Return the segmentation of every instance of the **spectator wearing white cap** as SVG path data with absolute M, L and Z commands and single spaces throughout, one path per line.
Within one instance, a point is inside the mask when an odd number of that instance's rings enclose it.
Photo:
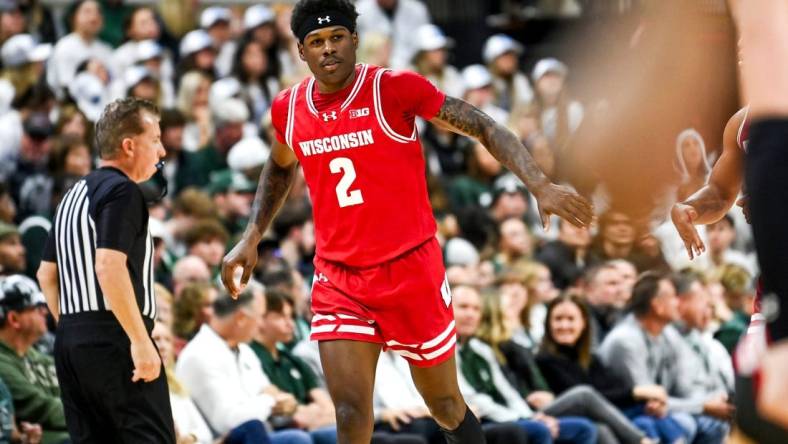
M 158 79 L 150 70 L 143 66 L 131 66 L 126 71 L 124 75 L 125 90 L 125 97 L 134 97 L 150 101 L 155 104 L 160 104 L 160 89 Z
M 180 60 L 177 71 L 177 78 L 179 79 L 190 71 L 197 70 L 207 75 L 212 79 L 216 77 L 215 63 L 217 55 L 213 38 L 204 30 L 198 29 L 188 32 L 181 40 L 179 49 L 180 55 Z
M 487 68 L 482 65 L 477 64 L 470 65 L 463 69 L 461 77 L 463 89 L 462 98 L 470 104 L 478 108 L 490 116 L 497 122 L 503 124 L 507 122 L 509 115 L 507 111 L 495 105 L 495 93 L 493 89 L 493 78 Z
M 413 31 L 423 25 L 431 22 L 428 10 L 422 2 L 415 0 L 360 0 L 355 7 L 358 13 L 357 26 L 358 33 L 364 40 L 364 35 L 370 32 L 381 33 L 392 36 L 392 52 L 390 66 L 396 69 L 407 68 L 418 49 L 418 43 Z
M 584 113 L 582 105 L 569 97 L 565 81 L 568 74 L 567 66 L 555 58 L 546 58 L 538 61 L 533 70 L 532 77 L 536 90 L 535 104 L 540 117 L 540 121 L 542 132 L 547 139 L 555 155 L 557 168 L 556 175 L 560 180 L 562 172 L 560 168 L 563 151 L 572 133 L 576 131 L 582 121 Z
M 232 25 L 233 19 L 232 13 L 229 9 L 217 6 L 205 8 L 200 16 L 200 27 L 208 33 L 213 40 L 217 53 L 215 68 L 219 77 L 223 77 L 229 74 L 236 45 L 233 39 Z
M 270 148 L 264 141 L 257 137 L 246 137 L 235 144 L 228 153 L 227 160 L 228 166 L 233 170 L 242 173 L 250 180 L 256 183 L 263 166 L 270 156 Z
M 276 43 L 276 30 L 275 26 L 276 14 L 268 6 L 261 4 L 251 5 L 244 13 L 243 20 L 243 26 L 245 35 L 261 44 L 266 50 Z
M 60 39 L 55 46 L 47 66 L 47 83 L 59 98 L 63 97 L 65 90 L 74 78 L 79 64 L 86 59 L 96 59 L 111 70 L 112 50 L 110 46 L 99 40 L 97 36 L 103 25 L 103 20 L 98 2 L 94 0 L 77 1 L 73 6 L 73 14 L 71 18 L 71 28 L 73 32 Z
M 496 34 L 486 40 L 483 50 L 483 59 L 493 77 L 493 85 L 496 95 L 496 105 L 510 112 L 517 107 L 527 105 L 533 100 L 534 96 L 533 90 L 527 77 L 519 71 L 519 57 L 523 51 L 523 46 L 509 36 L 502 34 Z
M 456 68 L 448 64 L 448 49 L 453 46 L 453 40 L 445 36 L 443 32 L 436 26 L 432 24 L 426 24 L 419 27 L 416 31 L 417 50 L 412 61 L 414 70 L 424 76 L 448 95 L 454 97 L 460 97 L 464 89 L 462 80 Z
M 14 101 L 26 96 L 29 92 L 39 81 L 44 72 L 44 64 L 51 54 L 52 50 L 52 44 L 40 44 L 29 34 L 19 34 L 7 39 L 0 50 L 3 69 L 0 77 L 10 82 L 15 90 Z
M 209 93 L 211 86 L 211 78 L 202 71 L 194 70 L 185 74 L 181 79 L 176 102 L 176 108 L 183 114 L 187 121 L 183 136 L 183 150 L 188 151 L 195 151 L 207 145 L 213 134 L 213 125 L 209 103 Z
M 231 98 L 223 101 L 213 108 L 213 119 L 215 126 L 213 141 L 207 146 L 195 152 L 186 152 L 179 173 L 180 181 L 177 188 L 182 189 L 188 186 L 195 186 L 202 187 L 209 183 L 211 173 L 228 167 L 227 156 L 232 146 L 242 139 L 244 126 L 248 119 L 249 113 L 245 104 L 241 99 Z
M 269 54 L 259 41 L 246 36 L 239 43 L 233 59 L 232 77 L 239 82 L 241 96 L 251 111 L 250 116 L 251 122 L 258 124 L 269 109 L 274 98 L 281 88 L 278 78 L 278 70 L 271 62 Z

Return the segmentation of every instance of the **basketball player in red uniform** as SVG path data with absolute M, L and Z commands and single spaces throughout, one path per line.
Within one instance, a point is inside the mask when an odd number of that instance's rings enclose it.
M 741 82 L 744 99 L 749 105 L 752 122 L 750 128 L 745 177 L 749 198 L 750 219 L 761 270 L 761 282 L 765 295 L 762 299 L 761 308 L 767 327 L 770 344 L 763 356 L 760 368 L 760 389 L 757 393 L 757 410 L 770 420 L 788 430 L 788 380 L 785 376 L 788 360 L 788 236 L 784 223 L 788 215 L 788 111 L 788 30 L 785 26 L 788 15 L 788 0 L 731 0 L 731 4 L 739 33 L 743 61 Z
M 415 383 L 449 443 L 484 443 L 480 425 L 467 407 L 458 388 L 454 350 L 456 338 L 451 301 L 424 176 L 425 164 L 415 124 L 416 117 L 480 140 L 495 157 L 525 182 L 538 199 L 544 223 L 550 213 L 583 227 L 592 221 L 592 207 L 572 189 L 550 183 L 515 135 L 472 106 L 444 94 L 418 74 L 355 64 L 358 37 L 355 31 L 356 10 L 348 0 L 300 0 L 293 11 L 291 27 L 299 42 L 300 55 L 315 76 L 281 92 L 272 105 L 272 119 L 277 134 L 254 201 L 252 218 L 239 244 L 225 257 L 221 277 L 229 293 L 236 295 L 249 279 L 257 259 L 257 244 L 285 199 L 300 161 L 312 198 L 317 245 L 312 302 L 313 316 L 311 338 L 320 341 L 321 362 L 336 411 L 339 443 L 368 444 L 373 429 L 372 398 L 376 363 L 382 348 L 394 350 L 410 362 Z M 240 288 L 233 280 L 235 268 L 243 268 Z

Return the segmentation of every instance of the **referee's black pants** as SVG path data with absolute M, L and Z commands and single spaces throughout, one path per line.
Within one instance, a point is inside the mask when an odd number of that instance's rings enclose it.
M 68 430 L 74 444 L 136 444 L 141 443 L 172 444 L 176 442 L 167 382 L 164 368 L 156 380 L 148 383 L 131 381 L 134 368 L 130 353 L 130 341 L 112 313 L 102 313 L 83 313 L 61 317 L 57 328 L 54 355 Z M 152 323 L 146 320 L 149 333 Z

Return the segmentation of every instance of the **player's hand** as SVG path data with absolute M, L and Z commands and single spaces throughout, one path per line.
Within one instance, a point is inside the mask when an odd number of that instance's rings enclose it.
M 221 278 L 226 290 L 233 298 L 237 298 L 247 284 L 258 259 L 257 246 L 258 243 L 244 236 L 238 244 L 224 257 L 221 268 Z M 243 268 L 240 285 L 236 287 L 235 280 L 235 271 L 238 266 Z
M 764 417 L 788 429 L 788 404 L 786 400 L 788 396 L 788 380 L 785 376 L 785 370 L 788 366 L 788 340 L 783 340 L 769 347 L 762 359 L 761 374 L 761 388 L 757 397 L 757 409 Z
M 686 247 L 690 260 L 701 254 L 705 251 L 705 246 L 700 237 L 695 227 L 694 222 L 698 217 L 697 211 L 691 206 L 679 203 L 677 203 L 672 207 L 671 214 L 671 218 L 673 223 Z
M 136 382 L 141 380 L 145 382 L 151 382 L 158 378 L 160 374 L 162 364 L 160 355 L 150 339 L 147 338 L 143 340 L 131 342 L 131 355 L 134 366 L 132 382 Z
M 736 201 L 736 205 L 740 207 L 747 223 L 751 225 L 749 206 L 749 196 L 745 195 Z
M 381 420 L 386 423 L 396 432 L 400 430 L 402 424 L 409 424 L 412 420 L 410 415 L 404 410 L 400 409 L 386 409 L 381 412 Z
M 536 413 L 533 417 L 533 419 L 542 423 L 549 429 L 552 438 L 557 438 L 560 431 L 559 421 L 554 417 L 546 415 L 542 413 Z
M 542 223 L 545 230 L 549 229 L 549 219 L 550 215 L 554 214 L 574 225 L 581 228 L 588 226 L 591 222 L 593 218 L 593 207 L 586 199 L 578 194 L 573 188 L 569 186 L 550 183 L 546 186 L 540 189 L 535 195 L 539 205 L 539 212 Z

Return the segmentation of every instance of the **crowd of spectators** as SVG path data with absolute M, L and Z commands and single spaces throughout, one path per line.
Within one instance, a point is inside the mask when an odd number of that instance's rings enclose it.
M 223 442 L 335 443 L 334 410 L 325 387 L 316 344 L 309 341 L 315 236 L 306 184 L 300 172 L 282 209 L 258 249 L 260 256 L 249 289 L 235 302 L 224 291 L 217 277 L 222 258 L 247 225 L 256 185 L 274 136 L 269 109 L 275 94 L 309 75 L 288 25 L 292 4 L 177 9 L 165 1 L 160 7 L 127 5 L 117 1 L 80 0 L 69 4 L 63 21 L 37 0 L 0 0 L 0 275 L 0 442 L 60 443 L 68 437 L 52 359 L 52 326 L 33 278 L 54 212 L 64 191 L 97 166 L 92 124 L 110 100 L 133 95 L 158 104 L 166 164 L 152 180 L 141 184 L 150 204 L 158 314 L 154 337 L 165 362 L 179 444 Z M 530 442 L 617 443 L 721 443 L 732 419 L 733 376 L 730 356 L 749 319 L 757 270 L 742 217 L 735 212 L 702 231 L 710 252 L 689 263 L 671 226 L 656 218 L 650 233 L 613 205 L 603 209 L 592 229 L 582 229 L 555 218 L 549 231 L 542 228 L 533 196 L 478 142 L 420 121 L 431 201 L 437 218 L 456 318 L 458 376 L 469 407 L 484 421 L 489 442 Z M 452 67 L 452 49 L 463 36 L 449 36 L 433 23 L 427 6 L 419 0 L 357 0 L 360 62 L 417 71 L 450 95 L 463 98 L 515 132 L 543 170 L 556 181 L 565 180 L 564 149 L 589 108 L 574 97 L 566 82 L 572 71 L 564 61 L 547 57 L 530 66 L 523 66 L 524 45 L 506 34 L 490 34 L 475 65 Z M 404 360 L 391 351 L 381 354 L 375 388 L 376 443 L 439 443 L 443 438 L 411 381 Z M 677 136 L 675 195 L 686 197 L 704 184 L 713 162 L 699 133 L 690 129 Z M 586 1 L 541 1 L 568 14 L 594 3 Z

